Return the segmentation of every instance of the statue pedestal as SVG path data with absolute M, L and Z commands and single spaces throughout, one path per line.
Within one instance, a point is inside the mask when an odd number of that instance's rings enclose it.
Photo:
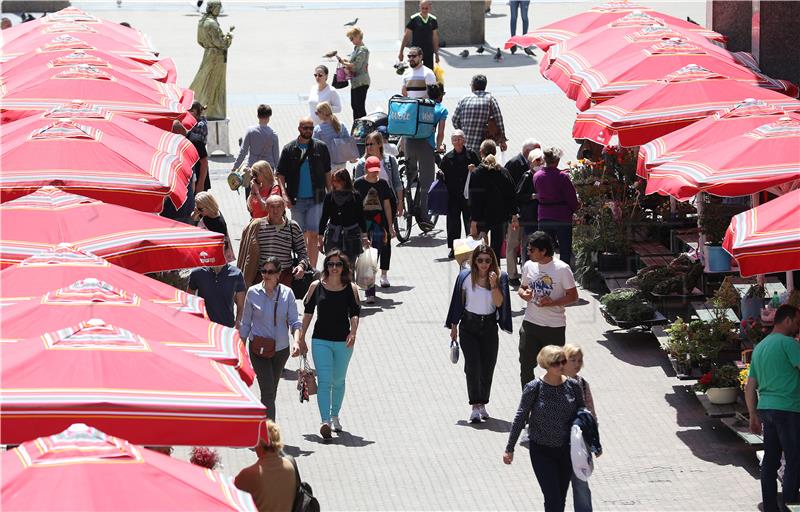
M 208 135 L 206 143 L 206 148 L 209 155 L 211 155 L 218 150 L 227 156 L 231 154 L 229 148 L 229 139 L 228 135 L 229 131 L 229 119 L 223 120 L 208 120 Z

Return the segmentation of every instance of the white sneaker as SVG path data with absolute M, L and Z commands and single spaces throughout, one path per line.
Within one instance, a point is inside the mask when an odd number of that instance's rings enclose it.
M 480 417 L 484 420 L 489 419 L 490 416 L 486 410 L 485 405 L 481 404 L 479 408 Z
M 480 410 L 476 408 L 473 408 L 471 412 L 469 419 L 470 424 L 471 423 L 481 423 L 481 417 Z
M 331 419 L 331 424 L 334 432 L 340 432 L 342 431 L 342 427 L 338 416 L 332 416 Z
M 365 296 L 365 301 L 363 301 L 367 304 L 374 304 L 375 302 L 375 296 Z
M 387 275 L 382 275 L 380 279 L 380 287 L 385 288 L 386 288 L 390 287 L 390 283 Z

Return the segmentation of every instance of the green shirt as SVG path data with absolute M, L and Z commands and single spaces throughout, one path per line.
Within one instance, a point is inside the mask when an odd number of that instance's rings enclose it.
M 754 349 L 748 375 L 755 379 L 758 385 L 758 409 L 770 409 L 794 412 L 800 413 L 800 342 L 783 334 L 772 333 L 763 339 Z
M 354 49 L 349 58 L 350 62 L 354 65 L 350 82 L 352 88 L 362 87 L 360 86 L 370 85 L 370 77 L 368 71 L 369 51 L 365 45 L 354 47 Z

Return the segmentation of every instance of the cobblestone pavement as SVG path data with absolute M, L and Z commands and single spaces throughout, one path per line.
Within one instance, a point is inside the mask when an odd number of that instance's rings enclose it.
M 469 425 L 465 381 L 461 366 L 448 363 L 448 331 L 442 327 L 457 267 L 447 259 L 444 232 L 438 229 L 393 251 L 390 290 L 379 290 L 377 304 L 365 306 L 358 344 L 350 367 L 342 420 L 346 431 L 325 445 L 319 436 L 316 402 L 299 404 L 292 379 L 298 362 L 291 360 L 278 396 L 277 413 L 291 454 L 298 457 L 303 477 L 312 484 L 324 510 L 541 510 L 543 502 L 524 448 L 519 448 L 513 466 L 503 466 L 501 457 L 519 395 L 516 335 L 502 333 L 490 412 L 494 418 L 479 426 Z M 609 333 L 592 294 L 582 290 L 580 303 L 568 309 L 568 340 L 584 347 L 587 366 L 584 373 L 594 388 L 605 454 L 598 460 L 591 484 L 597 510 L 754 510 L 760 500 L 755 455 L 715 420 L 708 419 L 692 394 L 674 376 L 651 335 Z M 257 103 L 270 102 L 275 112 L 272 123 L 283 144 L 296 134 L 296 120 L 308 111 L 303 101 L 312 82 L 312 70 L 326 50 L 349 50 L 342 24 L 358 16 L 372 54 L 370 68 L 373 79 L 367 106 L 379 106 L 400 87 L 393 69 L 400 16 L 397 2 L 371 3 L 370 8 L 352 9 L 353 3 L 340 3 L 339 9 L 300 9 L 296 3 L 285 1 L 262 4 L 225 2 L 227 17 L 221 19 L 222 26 L 237 25 L 228 64 L 228 105 L 231 145 L 254 120 Z M 513 152 L 527 136 L 562 146 L 569 157 L 578 149 L 570 138 L 575 106 L 538 74 L 537 57 L 507 55 L 501 64 L 494 63 L 489 52 L 460 59 L 461 47 L 442 50 L 447 86 L 446 106 L 452 109 L 467 89 L 471 74 L 485 72 L 504 113 Z M 203 53 L 193 40 L 198 16 L 189 1 L 154 6 L 125 0 L 119 10 L 110 2 L 74 2 L 112 20 L 125 20 L 149 34 L 163 53 L 176 61 L 182 86 L 191 82 Z M 213 189 L 236 240 L 247 218 L 242 196 L 230 191 L 223 181 L 233 159 L 229 156 L 212 158 Z M 532 2 L 532 28 L 581 11 L 592 4 Z M 487 18 L 487 41 L 501 45 L 508 33 L 507 6 L 495 1 L 494 16 Z M 705 3 L 648 2 L 665 12 L 703 22 Z M 225 472 L 232 475 L 255 459 L 251 451 L 221 449 Z M 521 322 L 522 302 L 514 297 L 515 330 Z M 351 122 L 347 106 L 341 120 Z

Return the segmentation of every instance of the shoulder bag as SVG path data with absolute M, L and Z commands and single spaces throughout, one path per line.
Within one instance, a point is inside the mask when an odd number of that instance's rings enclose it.
M 297 257 L 293 261 L 293 266 L 289 269 L 285 269 L 282 274 L 288 271 L 288 280 L 283 274 L 282 278 L 286 279 L 289 283 L 284 283 L 291 287 L 296 298 L 301 298 L 305 296 L 311 284 L 314 280 L 316 273 L 314 269 L 306 268 L 303 275 L 300 279 L 295 279 L 293 275 L 293 268 L 299 265 L 300 261 Z M 292 248 L 294 248 L 294 231 L 291 224 L 287 223 L 287 225 L 290 230 L 290 237 Z
M 349 84 L 349 78 L 347 70 L 342 64 L 339 64 L 335 72 L 331 85 L 335 89 L 341 89 L 347 87 Z
M 489 114 L 484 131 L 484 140 L 489 139 L 495 141 L 498 145 L 507 141 L 505 136 L 501 131 L 495 117 L 493 106 L 493 97 L 490 95 L 486 95 L 489 102 Z
M 275 356 L 276 348 L 276 340 L 273 338 L 253 335 L 250 341 L 250 351 L 259 358 L 270 359 Z M 273 315 L 273 325 L 276 330 L 277 327 L 277 312 L 278 302 L 280 295 L 280 283 L 276 289 L 276 297 L 274 302 Z M 288 316 L 287 318 L 287 327 L 288 325 Z
M 296 493 L 292 508 L 292 512 L 320 512 L 320 506 L 318 500 L 314 497 L 312 488 L 308 483 L 301 480 L 298 467 L 293 457 L 289 457 L 294 468 L 297 484 Z

